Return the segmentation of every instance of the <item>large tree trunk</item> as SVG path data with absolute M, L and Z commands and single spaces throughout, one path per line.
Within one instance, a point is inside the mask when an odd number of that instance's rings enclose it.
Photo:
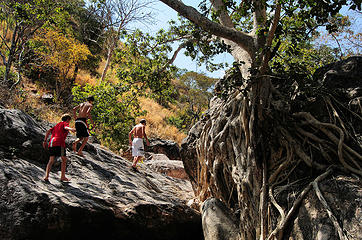
M 224 201 L 232 206 L 240 209 L 240 219 L 242 219 L 241 231 L 242 239 L 256 239 L 260 234 L 260 230 L 262 225 L 259 213 L 263 199 L 259 196 L 266 176 L 263 175 L 263 170 L 266 169 L 266 160 L 270 151 L 265 143 L 265 139 L 269 139 L 264 130 L 262 103 L 266 103 L 267 99 L 259 99 L 260 92 L 267 91 L 270 86 L 267 79 L 254 84 L 249 96 L 236 91 L 229 97 L 225 103 L 220 105 L 216 111 L 217 115 L 212 117 L 206 122 L 198 142 L 198 157 L 201 164 L 200 179 L 202 185 L 200 187 L 201 201 L 211 195 Z M 210 188 L 210 193 L 207 189 Z
M 281 8 L 280 4 L 275 5 L 273 18 L 271 24 L 267 26 L 265 6 L 262 1 L 252 0 L 254 27 L 251 33 L 240 32 L 235 28 L 222 0 L 210 0 L 213 8 L 218 12 L 219 22 L 214 22 L 203 16 L 195 9 L 176 0 L 160 0 L 200 27 L 220 38 L 230 46 L 232 54 L 237 62 L 246 62 L 239 67 L 242 74 L 242 86 L 228 92 L 226 99 L 220 99 L 210 110 L 201 121 L 202 129 L 197 135 L 196 141 L 197 163 L 183 159 L 186 171 L 190 176 L 197 196 L 203 201 L 210 197 L 221 199 L 229 208 L 240 214 L 240 239 L 282 239 L 287 228 L 293 221 L 301 203 L 312 187 L 318 196 L 323 196 L 318 189 L 318 183 L 334 172 L 329 166 L 337 166 L 337 169 L 362 176 L 361 164 L 362 160 L 361 147 L 357 140 L 356 132 L 350 122 L 350 118 L 362 119 L 360 115 L 354 113 L 331 94 L 322 94 L 318 91 L 311 93 L 312 88 L 305 92 L 300 92 L 291 97 L 290 86 L 284 93 L 274 88 L 271 78 L 267 75 L 273 37 L 278 24 Z M 323 118 L 317 119 L 305 108 L 310 107 L 311 98 L 320 100 L 314 106 L 324 113 Z M 340 238 L 344 239 L 344 234 L 334 216 L 330 218 Z M 197 170 L 189 170 L 189 166 L 197 166 Z M 281 196 L 281 192 L 286 195 L 287 201 Z M 320 84 L 313 89 L 321 89 Z M 294 99 L 302 96 L 299 102 Z M 327 210 L 329 205 L 323 203 Z M 266 34 L 260 33 L 261 28 Z M 187 150 L 188 146 L 183 145 Z
M 321 96 L 319 100 L 306 105 L 310 113 L 302 112 L 292 113 L 288 107 L 275 100 L 277 96 L 271 92 L 271 82 L 267 77 L 260 81 L 256 81 L 248 92 L 236 90 L 225 99 L 213 100 L 212 107 L 200 122 L 204 123 L 196 142 L 198 169 L 196 175 L 189 171 L 190 162 L 184 165 L 188 174 L 193 174 L 192 179 L 197 179 L 197 186 L 195 192 L 202 202 L 211 196 L 222 200 L 231 209 L 240 213 L 240 239 L 250 239 L 283 238 L 286 227 L 291 225 L 302 201 L 313 187 L 315 192 L 320 195 L 318 183 L 337 170 L 327 170 L 328 166 L 335 165 L 361 176 L 361 146 L 356 141 L 355 134 L 360 135 L 362 132 L 360 127 L 352 129 L 355 123 L 361 122 L 360 111 L 355 116 L 356 122 L 345 122 L 344 130 L 341 125 L 347 118 L 340 119 L 335 124 L 328 113 L 335 109 L 335 116 L 345 116 L 350 110 L 341 111 L 335 108 L 336 101 Z M 345 62 L 342 69 L 358 69 L 358 66 L 351 67 L 356 61 L 352 59 Z M 281 188 L 285 192 L 290 202 L 285 202 L 285 198 L 280 195 Z M 318 115 L 325 123 L 317 121 L 312 115 Z M 299 182 L 299 188 L 293 187 L 293 182 Z M 339 224 L 335 224 L 336 233 L 340 230 Z M 350 136 L 348 141 L 343 139 L 343 135 Z M 339 238 L 343 239 L 344 233 L 337 233 L 343 237 Z M 344 84 L 348 87 L 347 82 L 343 79 Z M 345 79 L 352 79 L 346 75 Z M 326 79 L 325 75 L 320 78 Z

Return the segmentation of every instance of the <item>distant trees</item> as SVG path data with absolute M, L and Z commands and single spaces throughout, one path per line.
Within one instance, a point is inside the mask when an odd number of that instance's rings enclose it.
M 169 123 L 176 126 L 177 128 L 186 132 L 200 119 L 201 115 L 208 107 L 209 102 L 213 94 L 213 87 L 217 79 L 208 77 L 204 74 L 193 72 L 185 72 L 173 81 L 174 87 L 176 94 L 173 102 L 178 107 L 174 110 L 176 111 L 176 116 L 168 118 Z
M 32 40 L 32 46 L 33 50 L 37 55 L 41 57 L 40 61 L 44 64 L 50 66 L 59 73 L 55 83 L 56 95 L 58 99 L 61 94 L 62 90 L 69 89 L 73 85 L 73 81 L 68 81 L 71 77 L 75 70 L 75 67 L 81 62 L 86 60 L 91 53 L 86 45 L 78 41 L 71 36 L 64 34 L 58 30 L 49 28 L 41 30 Z
M 45 25 L 63 21 L 63 7 L 67 1 L 59 0 L 43 0 L 39 1 L 31 0 L 0 0 L 0 55 L 3 65 L 5 66 L 5 70 L 3 82 L 8 84 L 8 77 L 12 66 L 15 64 L 18 72 L 19 79 L 20 81 L 21 64 L 26 45 L 36 32 Z

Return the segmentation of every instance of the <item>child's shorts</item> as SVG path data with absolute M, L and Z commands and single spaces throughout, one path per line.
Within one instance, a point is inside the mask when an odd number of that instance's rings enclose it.
M 51 157 L 52 156 L 59 157 L 66 156 L 66 151 L 64 147 L 58 146 L 54 146 L 56 147 L 49 147 L 49 152 Z

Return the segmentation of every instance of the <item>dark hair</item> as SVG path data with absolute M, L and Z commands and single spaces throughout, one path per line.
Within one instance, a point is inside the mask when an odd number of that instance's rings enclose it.
M 62 121 L 66 121 L 71 120 L 71 116 L 69 114 L 66 114 L 62 115 L 61 119 Z
M 146 124 L 146 120 L 145 119 L 141 119 L 140 122 L 142 124 Z
M 87 99 L 87 101 L 93 101 L 94 103 L 94 96 L 89 96 Z

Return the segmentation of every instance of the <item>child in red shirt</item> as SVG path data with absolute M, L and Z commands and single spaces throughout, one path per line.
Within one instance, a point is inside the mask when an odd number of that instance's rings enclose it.
M 69 125 L 71 118 L 69 114 L 64 114 L 62 117 L 62 121 L 52 128 L 47 131 L 44 139 L 43 146 L 45 148 L 47 148 L 47 139 L 51 132 L 51 137 L 49 143 L 49 150 L 50 156 L 49 161 L 46 168 L 46 173 L 43 181 L 48 181 L 50 171 L 56 157 L 61 157 L 62 161 L 61 166 L 61 176 L 60 180 L 68 183 L 69 179 L 65 177 L 66 163 L 67 160 L 65 146 L 65 140 L 69 132 L 70 131 L 75 132 L 75 128 L 70 128 Z

